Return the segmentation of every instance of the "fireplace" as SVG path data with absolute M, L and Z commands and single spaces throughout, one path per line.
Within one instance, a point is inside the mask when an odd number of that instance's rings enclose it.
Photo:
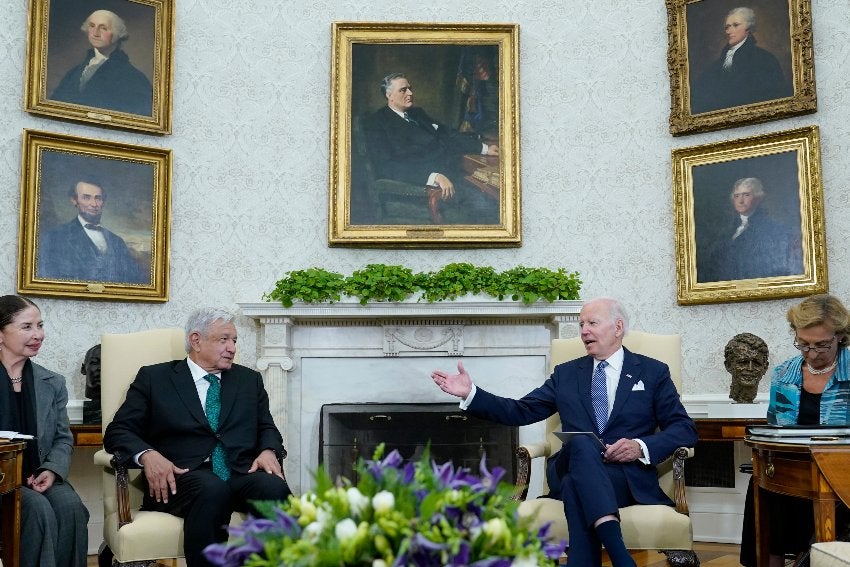
M 239 305 L 243 313 L 258 322 L 256 367 L 263 373 L 273 417 L 283 434 L 288 456 L 284 463 L 287 479 L 296 494 L 312 489 L 312 473 L 320 463 L 320 430 L 324 430 L 323 407 L 333 404 L 447 404 L 457 412 L 457 399 L 439 390 L 429 376 L 433 368 L 453 369 L 460 358 L 479 387 L 508 397 L 520 397 L 540 385 L 548 376 L 551 339 L 576 335 L 580 301 L 537 302 L 528 306 L 518 302 L 489 301 L 425 303 L 374 303 L 363 306 L 357 303 L 298 305 L 288 308 L 266 303 Z M 533 442 L 545 436 L 545 425 L 540 423 L 518 428 L 515 443 Z M 531 494 L 542 492 L 542 466 L 534 473 Z
M 519 428 L 497 424 L 473 417 L 460 410 L 457 403 L 441 404 L 366 404 L 327 404 L 322 406 L 318 458 L 332 478 L 344 476 L 357 483 L 355 466 L 360 458 L 371 459 L 378 444 L 385 444 L 384 456 L 396 448 L 406 461 L 418 459 L 428 447 L 432 459 L 438 463 L 451 461 L 455 467 L 464 467 L 478 474 L 480 460 L 485 454 L 488 470 L 500 466 L 506 470 L 505 481 L 513 483 L 516 475 L 516 452 Z

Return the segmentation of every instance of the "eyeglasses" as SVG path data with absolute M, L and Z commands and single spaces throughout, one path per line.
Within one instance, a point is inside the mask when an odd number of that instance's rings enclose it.
M 828 344 L 820 344 L 814 345 L 802 344 L 794 340 L 793 346 L 805 354 L 811 350 L 813 350 L 818 353 L 827 352 L 832 346 L 832 342 L 838 337 L 835 334 L 830 340 L 829 338 Z

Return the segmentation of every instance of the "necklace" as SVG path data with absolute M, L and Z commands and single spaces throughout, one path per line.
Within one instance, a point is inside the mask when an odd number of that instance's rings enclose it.
M 22 382 L 22 376 L 17 378 L 11 378 L 10 376 L 10 380 L 12 384 L 18 384 Z
M 806 366 L 809 372 L 814 375 L 821 375 L 826 374 L 832 371 L 836 367 L 837 363 L 837 358 L 832 364 L 825 368 L 818 370 L 814 369 L 807 361 Z

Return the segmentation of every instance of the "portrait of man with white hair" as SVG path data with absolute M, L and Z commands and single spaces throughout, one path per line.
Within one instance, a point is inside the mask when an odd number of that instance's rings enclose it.
M 90 47 L 81 61 L 67 72 L 50 96 L 53 100 L 99 108 L 110 111 L 115 111 L 148 116 L 152 114 L 153 87 L 148 77 L 132 64 L 128 55 L 121 47 L 130 36 L 127 26 L 121 17 L 109 10 L 99 9 L 91 13 L 81 24 L 80 29 L 86 35 Z

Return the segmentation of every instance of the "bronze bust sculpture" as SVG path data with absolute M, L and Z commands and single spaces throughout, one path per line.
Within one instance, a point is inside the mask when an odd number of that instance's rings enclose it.
M 80 370 L 82 374 L 86 376 L 85 393 L 86 400 L 83 405 L 83 422 L 86 424 L 97 424 L 101 423 L 101 393 L 100 389 L 101 379 L 101 344 L 96 344 L 87 351 Z
M 726 345 L 724 352 L 724 361 L 726 370 L 732 375 L 729 397 L 738 403 L 752 403 L 756 396 L 759 382 L 768 369 L 768 348 L 765 342 L 759 337 L 750 333 L 741 333 L 734 336 Z

